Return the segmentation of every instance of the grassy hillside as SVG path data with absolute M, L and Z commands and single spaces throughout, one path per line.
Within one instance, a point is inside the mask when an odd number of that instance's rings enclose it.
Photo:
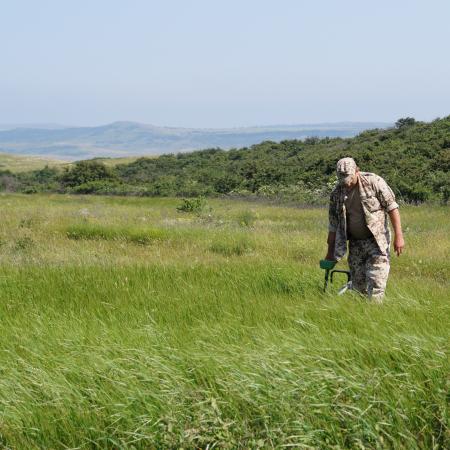
M 0 171 L 9 171 L 15 173 L 31 171 L 43 169 L 45 166 L 56 167 L 63 167 L 67 162 L 65 161 L 48 158 L 29 156 L 20 156 L 4 153 L 0 153 Z
M 63 171 L 63 169 L 72 167 L 77 162 L 71 162 L 49 158 L 31 156 L 31 155 L 22 156 L 5 153 L 0 153 L 0 171 L 9 171 L 13 173 L 17 173 L 35 171 L 44 169 L 47 166 Z M 95 158 L 89 161 L 95 161 L 103 164 L 108 167 L 114 167 L 120 164 L 129 164 L 137 160 L 139 157 L 119 157 L 117 158 Z
M 380 306 L 368 304 L 356 295 L 334 296 L 339 282 L 326 294 L 321 293 L 323 274 L 317 266 L 326 249 L 326 210 L 253 205 L 234 201 L 210 200 L 201 214 L 177 212 L 181 200 L 88 196 L 44 196 L 0 195 L 0 204 L 5 213 L 0 218 L 0 313 L 2 320 L 0 363 L 0 443 L 5 448 L 349 448 L 448 449 L 448 348 L 450 324 L 449 283 L 450 224 L 447 207 L 402 207 L 407 252 L 399 258 L 394 256 L 385 304 Z

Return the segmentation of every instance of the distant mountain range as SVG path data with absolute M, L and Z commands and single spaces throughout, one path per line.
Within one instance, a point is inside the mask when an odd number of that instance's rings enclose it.
M 160 154 L 219 147 L 224 149 L 246 147 L 267 140 L 279 142 L 288 139 L 303 139 L 309 137 L 352 137 L 366 129 L 377 128 L 385 128 L 393 124 L 378 122 L 350 122 L 252 127 L 211 129 L 161 127 L 133 122 L 115 122 L 107 125 L 94 127 L 66 127 L 54 124 L 41 124 L 21 126 L 15 125 L 0 125 L 0 152 L 21 155 L 30 155 L 70 160 L 86 159 L 97 157 L 116 157 Z
M 16 129 L 17 128 L 50 129 L 57 129 L 68 128 L 68 126 L 52 123 L 36 123 L 16 124 L 12 123 L 8 124 L 4 124 L 0 123 L 0 131 Z

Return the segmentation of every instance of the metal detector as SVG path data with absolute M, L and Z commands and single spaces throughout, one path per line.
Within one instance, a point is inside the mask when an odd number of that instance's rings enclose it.
M 334 273 L 344 273 L 347 277 L 347 283 L 339 290 L 338 295 L 342 295 L 345 292 L 350 288 L 351 290 L 351 278 L 350 271 L 344 270 L 334 269 L 334 268 L 338 261 L 326 260 L 320 260 L 320 268 L 325 270 L 324 286 L 323 290 L 325 293 L 328 285 L 328 282 L 333 283 L 333 279 Z

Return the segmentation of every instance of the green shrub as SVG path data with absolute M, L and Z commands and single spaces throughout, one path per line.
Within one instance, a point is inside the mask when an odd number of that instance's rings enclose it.
M 92 181 L 109 180 L 115 180 L 116 176 L 112 169 L 97 161 L 91 161 L 87 160 L 78 162 L 72 167 L 65 171 L 60 178 L 61 183 L 65 186 L 72 187 L 78 186 Z
M 179 212 L 191 212 L 193 213 L 200 214 L 205 210 L 206 206 L 206 199 L 203 197 L 195 197 L 197 198 L 187 199 L 182 199 L 182 203 L 176 208 Z

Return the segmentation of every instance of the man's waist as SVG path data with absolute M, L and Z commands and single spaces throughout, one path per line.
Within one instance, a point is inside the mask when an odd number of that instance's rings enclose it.
M 368 237 L 361 238 L 350 236 L 348 236 L 347 239 L 349 241 L 366 241 L 373 240 L 375 239 L 373 235 L 371 235 Z
M 373 237 L 373 233 L 370 230 L 366 225 L 362 226 L 352 227 L 347 227 L 347 239 L 356 240 L 363 240 L 368 239 Z

